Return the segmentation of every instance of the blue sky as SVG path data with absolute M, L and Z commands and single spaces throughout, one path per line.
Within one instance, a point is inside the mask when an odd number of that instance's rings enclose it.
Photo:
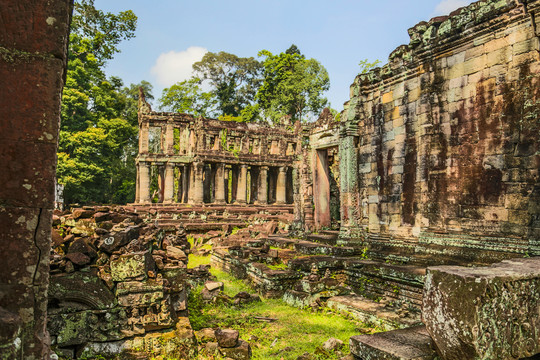
M 121 53 L 108 63 L 106 70 L 108 75 L 119 76 L 127 84 L 148 80 L 154 87 L 154 96 L 159 99 L 163 88 L 189 77 L 192 63 L 199 60 L 206 51 L 216 52 L 224 51 L 243 57 L 256 57 L 259 50 L 266 49 L 275 54 L 284 51 L 294 43 L 306 57 L 318 59 L 328 71 L 331 83 L 330 89 L 326 95 L 335 109 L 341 111 L 344 103 L 349 97 L 349 87 L 359 71 L 358 63 L 363 59 L 387 61 L 388 55 L 398 46 L 409 42 L 407 29 L 434 16 L 443 15 L 472 2 L 471 0 L 233 0 L 157 0 L 152 2 L 139 0 L 95 0 L 95 6 L 105 11 L 115 12 L 130 9 L 138 16 L 138 26 L 135 38 L 121 44 Z

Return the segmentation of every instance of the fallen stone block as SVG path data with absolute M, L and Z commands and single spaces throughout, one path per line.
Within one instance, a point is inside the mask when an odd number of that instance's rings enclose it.
M 441 266 L 428 268 L 424 289 L 423 308 L 423 321 L 441 356 L 446 360 L 471 359 L 515 359 L 533 356 L 540 352 L 540 279 L 540 258 L 506 260 L 488 267 L 475 267 Z
M 141 252 L 131 254 L 121 255 L 117 259 L 112 259 L 110 263 L 112 280 L 116 281 L 137 280 L 146 279 L 148 272 L 155 269 L 155 263 L 149 251 Z
M 217 329 L 215 332 L 215 336 L 220 347 L 225 348 L 231 348 L 236 346 L 239 337 L 239 333 L 237 330 L 227 329 Z
M 239 338 L 238 343 L 235 347 L 224 348 L 220 348 L 219 350 L 222 356 L 230 358 L 236 360 L 250 360 L 252 352 L 249 343 Z

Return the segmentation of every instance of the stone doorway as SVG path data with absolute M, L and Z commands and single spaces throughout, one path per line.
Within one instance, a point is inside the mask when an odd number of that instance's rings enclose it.
M 316 229 L 339 229 L 340 221 L 340 198 L 339 175 L 339 164 L 338 147 L 337 146 L 316 150 L 315 168 L 313 185 L 314 189 L 315 219 Z

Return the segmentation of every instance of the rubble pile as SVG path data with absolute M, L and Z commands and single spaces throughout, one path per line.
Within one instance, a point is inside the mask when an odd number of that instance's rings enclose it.
M 58 355 L 69 358 L 122 355 L 126 358 L 139 358 L 143 355 L 174 355 L 183 358 L 191 356 L 196 349 L 196 341 L 187 316 L 187 288 L 190 282 L 203 283 L 211 277 L 208 268 L 203 266 L 187 270 L 187 256 L 191 249 L 182 226 L 158 227 L 136 213 L 127 212 L 123 208 L 97 207 L 83 207 L 67 212 L 54 214 L 53 222 L 48 313 L 49 317 L 48 326 L 54 348 Z

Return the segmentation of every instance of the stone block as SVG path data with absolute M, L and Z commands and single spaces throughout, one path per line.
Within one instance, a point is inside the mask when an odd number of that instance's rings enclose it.
M 111 276 L 114 281 L 139 280 L 147 279 L 147 272 L 155 269 L 155 263 L 149 251 L 130 254 L 121 255 L 117 258 L 111 260 L 110 264 L 111 270 Z
M 506 47 L 501 48 L 488 53 L 487 54 L 487 62 L 485 66 L 490 67 L 501 64 L 505 64 L 512 59 L 512 54 L 511 47 L 506 46 Z
M 249 343 L 239 338 L 237 346 L 229 348 L 220 348 L 219 351 L 222 356 L 235 360 L 247 360 L 251 359 L 252 352 Z
M 382 95 L 382 103 L 384 104 L 393 102 L 393 93 L 394 92 L 390 91 L 385 93 Z
M 135 227 L 128 227 L 124 229 L 119 231 L 114 231 L 102 237 L 100 241 L 98 246 L 100 250 L 104 251 L 110 254 L 111 253 L 117 250 L 121 247 L 127 245 L 131 241 L 138 238 L 139 234 L 139 228 Z
M 78 271 L 71 274 L 64 274 L 54 275 L 50 277 L 50 282 L 48 290 L 48 298 L 59 303 L 66 301 L 77 303 L 79 307 L 84 307 L 92 309 L 103 309 L 112 308 L 116 303 L 114 295 L 97 275 L 97 269 L 93 268 L 85 271 Z
M 436 353 L 433 348 L 433 344 L 424 326 L 411 327 L 411 328 L 388 331 L 371 335 L 361 335 L 350 337 L 350 346 L 351 354 L 354 354 L 355 358 L 374 360 L 433 360 L 437 359 Z
M 220 347 L 225 348 L 231 348 L 237 346 L 238 339 L 239 337 L 239 333 L 237 330 L 227 329 L 217 329 L 215 332 L 215 336 Z
M 164 292 L 165 290 L 162 281 L 158 281 L 151 279 L 149 279 L 144 282 L 136 281 L 126 281 L 117 284 L 116 293 L 118 299 L 118 303 L 123 306 L 132 306 L 135 304 L 138 306 L 145 306 L 154 304 L 160 301 L 164 298 Z
M 429 267 L 424 286 L 423 311 L 423 321 L 443 359 L 514 359 L 532 356 L 540 352 L 540 271 L 540 257 L 535 258 L 507 260 L 489 267 L 474 268 L 453 266 Z

